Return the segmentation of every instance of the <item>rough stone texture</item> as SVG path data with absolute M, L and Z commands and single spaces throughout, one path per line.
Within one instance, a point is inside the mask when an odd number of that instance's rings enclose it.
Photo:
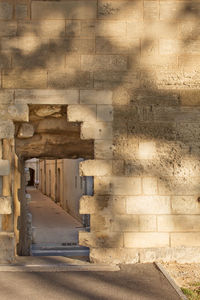
M 4 160 L 0 159 L 0 176 L 4 176 L 9 175 L 10 171 L 10 164 L 8 160 Z
M 94 196 L 82 198 L 80 202 L 80 213 L 91 214 L 91 233 L 80 233 L 80 243 L 90 246 L 92 261 L 111 262 L 145 262 L 159 260 L 196 261 L 198 256 L 200 230 L 198 220 L 200 213 L 200 205 L 198 199 L 200 195 L 200 85 L 199 25 L 200 7 L 199 1 L 167 1 L 151 0 L 145 1 L 103 0 L 31 1 L 19 0 L 14 3 L 7 1 L 0 1 L 0 139 L 7 139 L 2 142 L 7 144 L 15 133 L 16 154 L 23 157 L 38 156 L 52 157 L 52 153 L 60 157 L 82 157 L 90 159 L 81 164 L 81 174 L 85 176 L 94 176 Z M 34 131 L 24 133 L 22 138 L 17 137 L 22 127 L 34 126 Z M 9 178 L 0 176 L 4 191 Z M 6 150 L 2 146 L 0 158 L 6 159 Z M 10 178 L 14 178 L 12 163 Z
M 9 263 L 13 261 L 14 259 L 14 235 L 13 233 L 1 232 L 0 235 L 0 246 L 1 244 L 0 251 L 0 263 Z
M 29 138 L 33 136 L 34 134 L 34 128 L 31 124 L 27 124 L 25 123 L 21 125 L 19 130 L 18 133 L 18 138 Z
M 1 196 L 0 199 L 0 214 L 11 214 L 12 212 L 12 198 L 10 197 L 5 197 Z

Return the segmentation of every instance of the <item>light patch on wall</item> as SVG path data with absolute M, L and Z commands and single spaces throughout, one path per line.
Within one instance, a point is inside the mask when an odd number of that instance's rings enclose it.
M 155 143 L 151 141 L 142 141 L 144 142 L 139 142 L 139 151 L 138 149 L 139 153 L 138 154 L 140 159 L 151 159 L 155 157 L 156 151 Z

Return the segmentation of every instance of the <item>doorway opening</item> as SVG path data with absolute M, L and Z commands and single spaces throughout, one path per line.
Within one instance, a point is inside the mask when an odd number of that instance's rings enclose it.
M 19 239 L 17 247 L 18 255 L 53 256 L 59 255 L 68 256 L 89 256 L 89 249 L 79 245 L 78 235 L 79 231 L 90 231 L 90 219 L 89 215 L 80 215 L 79 210 L 79 201 L 82 195 L 93 195 L 93 177 L 81 177 L 79 174 L 79 163 L 86 159 L 93 159 L 94 155 L 94 144 L 93 140 L 81 140 L 80 135 L 80 123 L 67 122 L 67 106 L 63 105 L 30 105 L 30 118 L 28 123 L 16 123 L 16 134 L 15 139 L 16 153 L 22 165 L 22 190 L 20 194 L 20 216 Z M 27 131 L 28 126 L 32 129 Z M 23 126 L 25 129 L 23 133 Z

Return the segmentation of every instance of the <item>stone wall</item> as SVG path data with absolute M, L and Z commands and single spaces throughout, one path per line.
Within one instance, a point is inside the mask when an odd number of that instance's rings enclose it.
M 81 198 L 79 212 L 91 214 L 91 233 L 80 233 L 80 243 L 90 247 L 92 261 L 119 262 L 131 262 L 160 260 L 199 261 L 200 237 L 199 217 L 200 209 L 198 199 L 200 192 L 200 162 L 200 100 L 199 85 L 200 81 L 199 28 L 200 1 L 117 0 L 13 1 L 1 0 L 0 5 L 0 66 L 1 70 L 0 111 L 0 139 L 13 139 L 14 131 L 12 121 L 28 122 L 28 104 L 59 104 L 68 105 L 68 122 L 81 122 L 81 139 L 94 139 L 95 159 L 82 162 L 80 173 L 85 176 L 94 176 L 94 196 Z M 8 176 L 9 169 L 7 159 L 0 160 L 0 176 Z M 1 238 L 3 243 L 11 235 L 12 229 L 4 230 Z

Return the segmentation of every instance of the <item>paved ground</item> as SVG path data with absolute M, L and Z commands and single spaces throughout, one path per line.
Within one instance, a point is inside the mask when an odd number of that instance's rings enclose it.
M 71 244 L 78 244 L 78 231 L 80 231 L 83 225 L 75 219 L 65 211 L 61 207 L 56 204 L 48 197 L 42 194 L 39 190 L 33 189 L 29 189 L 28 191 L 31 195 L 31 201 L 29 205 L 29 208 L 32 215 L 33 233 L 33 240 L 35 244 Z
M 151 300 L 178 300 L 180 298 L 162 274 L 156 268 L 153 264 L 137 264 L 133 265 L 122 266 L 120 271 L 112 272 L 63 272 L 45 273 L 41 272 L 35 273 L 30 273 L 0 272 L 0 299 L 5 300 L 55 300 L 84 300 L 88 299 L 95 300 Z

